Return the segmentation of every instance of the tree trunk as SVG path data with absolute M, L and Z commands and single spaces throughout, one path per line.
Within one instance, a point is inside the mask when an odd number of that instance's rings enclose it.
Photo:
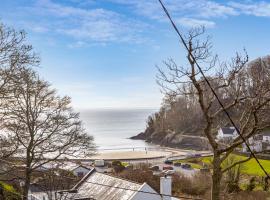
M 220 196 L 221 182 L 222 177 L 221 162 L 220 155 L 218 153 L 214 152 L 213 163 L 213 167 L 212 184 L 212 192 L 211 199 L 214 200 L 220 200 Z
M 31 174 L 32 172 L 30 166 L 31 168 L 31 160 L 30 151 L 28 147 L 26 154 L 26 160 L 25 177 L 25 181 L 23 189 L 23 200 L 28 200 L 28 194 L 30 186 L 31 180 Z M 30 144 L 32 147 L 32 141 L 31 139 Z
M 27 167 L 25 175 L 25 184 L 23 188 L 23 200 L 27 200 L 28 198 L 28 193 L 30 185 L 30 181 L 31 175 L 30 171 Z

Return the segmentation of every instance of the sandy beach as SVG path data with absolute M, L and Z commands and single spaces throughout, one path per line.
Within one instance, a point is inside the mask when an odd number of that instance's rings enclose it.
M 131 160 L 148 159 L 163 158 L 170 157 L 185 156 L 192 153 L 202 153 L 200 154 L 211 153 L 207 151 L 200 151 L 186 150 L 167 148 L 163 148 L 165 149 L 155 150 L 151 150 L 147 151 L 143 150 L 139 150 L 131 151 L 133 150 L 127 151 L 115 151 L 105 152 L 101 152 L 91 157 L 91 159 L 97 160 L 95 159 L 112 160 Z

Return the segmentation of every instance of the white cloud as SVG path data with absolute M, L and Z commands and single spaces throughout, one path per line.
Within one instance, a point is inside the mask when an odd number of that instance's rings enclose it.
M 233 15 L 238 15 L 234 8 L 228 5 L 223 4 L 208 0 L 168 0 L 163 2 L 171 13 L 176 16 L 187 17 L 191 17 L 193 16 L 206 18 L 215 17 L 225 17 Z M 163 19 L 163 12 L 160 5 L 159 5 L 158 1 L 154 0 L 147 0 L 149 1 L 141 0 L 106 0 L 116 3 L 132 6 L 135 8 L 136 13 L 149 17 L 153 19 Z
M 142 22 L 128 18 L 125 16 L 114 11 L 109 10 L 101 8 L 82 8 L 69 5 L 69 6 L 64 5 L 57 3 L 55 3 L 50 0 L 39 0 L 34 6 L 25 8 L 27 12 L 33 15 L 39 16 L 43 18 L 42 26 L 36 24 L 39 22 L 30 22 L 37 28 L 32 30 L 37 32 L 47 31 L 45 32 L 51 31 L 59 34 L 63 34 L 74 38 L 78 41 L 91 41 L 104 43 L 109 42 L 139 42 L 144 40 L 140 30 L 147 25 Z M 75 46 L 79 47 L 81 44 L 77 43 Z
M 270 3 L 268 3 L 264 1 L 258 2 L 254 2 L 252 1 L 248 3 L 247 2 L 243 3 L 235 2 L 230 2 L 229 5 L 236 9 L 242 14 L 253 15 L 253 16 L 262 17 L 270 17 Z
M 31 27 L 32 31 L 39 33 L 45 33 L 49 31 L 48 28 L 41 26 L 35 26 Z
M 116 42 L 143 43 L 152 40 L 147 37 L 147 31 L 156 28 L 152 25 L 152 21 L 162 23 L 167 21 L 163 11 L 157 0 L 69 0 L 69 4 L 59 3 L 59 1 L 47 0 L 39 0 L 30 7 L 26 7 L 17 10 L 25 15 L 29 15 L 25 23 L 29 24 L 28 28 L 33 31 L 41 33 L 48 33 L 64 35 L 74 39 L 72 43 L 68 45 L 71 48 L 78 48 L 86 45 L 82 43 L 93 43 L 106 44 L 110 42 Z M 251 0 L 247 1 L 232 1 L 228 3 L 211 0 L 163 0 L 174 19 L 180 24 L 187 27 L 202 25 L 210 28 L 215 27 L 217 18 L 226 18 L 231 16 L 235 16 L 243 14 L 261 17 L 270 17 L 270 4 L 264 1 L 256 2 Z M 107 2 L 118 4 L 120 9 L 108 8 L 101 6 Z M 130 15 L 126 13 L 134 12 Z M 34 17 L 29 18 L 30 15 Z
M 202 20 L 191 18 L 181 18 L 177 20 L 177 22 L 184 26 L 189 27 L 204 26 L 208 28 L 213 28 L 215 26 L 215 22 L 206 20 Z
M 88 45 L 87 44 L 87 43 L 83 41 L 77 41 L 74 43 L 68 44 L 68 47 L 72 49 L 76 48 L 80 48 Z

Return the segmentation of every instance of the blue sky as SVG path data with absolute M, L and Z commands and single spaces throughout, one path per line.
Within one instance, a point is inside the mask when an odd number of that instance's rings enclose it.
M 42 61 L 39 70 L 42 77 L 51 82 L 61 95 L 65 94 L 72 97 L 74 108 L 96 108 L 109 107 L 118 108 L 159 107 L 162 97 L 155 82 L 156 65 L 162 66 L 162 61 L 172 57 L 180 63 L 184 53 L 183 48 L 179 46 L 178 39 L 166 19 L 157 0 L 0 0 L 0 18 L 3 23 L 18 29 L 25 29 L 28 34 L 28 39 L 40 56 Z M 229 60 L 236 52 L 246 48 L 251 59 L 269 54 L 270 34 L 270 2 L 250 0 L 236 1 L 186 0 L 163 0 L 181 30 L 185 31 L 191 27 L 199 25 L 205 25 L 209 34 L 213 37 L 212 41 L 214 46 L 213 52 L 218 53 L 222 59 Z

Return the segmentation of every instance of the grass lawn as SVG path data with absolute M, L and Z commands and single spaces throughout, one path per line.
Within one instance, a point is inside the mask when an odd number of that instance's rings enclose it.
M 252 158 L 252 159 L 248 161 L 245 163 L 243 163 L 243 167 L 242 172 L 246 174 L 250 175 L 265 176 L 264 172 L 263 172 L 254 158 Z M 270 172 L 270 160 L 265 160 L 259 159 L 259 160 L 262 165 L 266 170 L 269 174 Z M 237 155 L 239 159 L 245 159 L 245 157 L 243 156 L 239 156 Z
M 201 165 L 194 163 L 186 162 L 191 165 L 192 168 L 197 169 L 201 169 L 203 167 Z
M 242 166 L 242 170 L 241 168 L 243 174 L 259 176 L 263 176 L 265 175 L 257 163 L 253 157 L 252 159 L 240 165 Z M 179 162 L 185 162 L 191 164 L 193 168 L 197 168 L 198 169 L 202 168 L 203 163 L 207 164 L 207 165 L 211 166 L 212 158 L 210 155 L 209 157 L 197 158 L 193 158 L 176 161 Z M 266 171 L 270 173 L 270 160 L 266 160 L 260 159 L 259 160 L 262 165 L 266 170 Z M 247 157 L 233 154 L 235 161 L 237 161 L 242 160 L 247 158 Z

